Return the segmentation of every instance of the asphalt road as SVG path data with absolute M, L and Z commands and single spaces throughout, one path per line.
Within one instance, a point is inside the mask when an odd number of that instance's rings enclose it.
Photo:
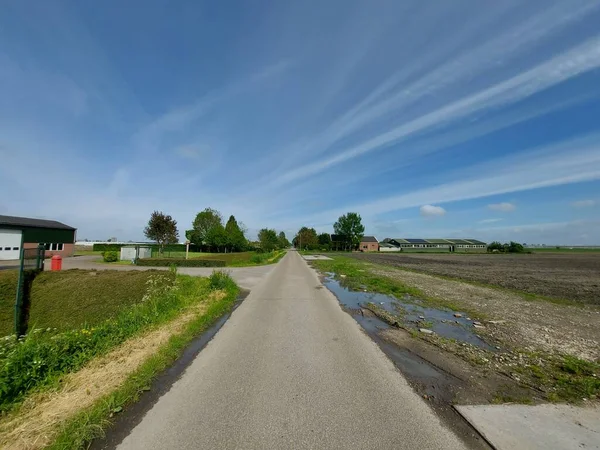
M 350 316 L 341 310 L 335 297 L 321 285 L 316 274 L 296 252 L 290 252 L 255 288 L 167 394 L 162 397 L 117 448 L 124 449 L 431 449 L 461 449 L 466 447 L 436 416 L 425 402 L 410 387 L 400 373 Z

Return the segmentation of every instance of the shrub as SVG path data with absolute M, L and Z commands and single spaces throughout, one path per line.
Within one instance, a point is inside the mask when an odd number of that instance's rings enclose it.
M 157 258 L 146 258 L 137 260 L 137 265 L 141 266 L 160 267 L 167 267 L 171 266 L 182 267 L 226 267 L 226 261 L 214 259 L 189 259 L 167 258 L 163 259 Z
M 209 285 L 212 290 L 225 290 L 231 287 L 231 286 L 235 286 L 235 282 L 233 280 L 230 276 L 228 272 L 221 270 L 215 270 L 209 277 Z
M 104 262 L 114 262 L 119 261 L 119 253 L 116 251 L 104 251 L 102 254 Z

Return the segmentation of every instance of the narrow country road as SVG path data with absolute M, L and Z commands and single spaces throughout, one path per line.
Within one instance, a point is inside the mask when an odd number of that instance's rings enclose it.
M 412 390 L 400 373 L 350 316 L 342 311 L 335 297 L 321 285 L 316 274 L 296 252 L 290 252 L 257 286 L 167 394 L 163 396 L 117 448 L 122 449 L 333 449 L 462 449 L 465 445 L 440 422 L 424 401 Z

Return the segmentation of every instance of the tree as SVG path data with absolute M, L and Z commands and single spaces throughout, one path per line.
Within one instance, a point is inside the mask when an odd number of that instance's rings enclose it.
M 197 214 L 197 215 L 193 222 L 193 229 L 186 231 L 186 238 L 197 245 L 208 245 L 206 238 L 210 230 L 219 226 L 223 227 L 223 221 L 221 213 L 216 210 L 209 208 L 208 208 Z
M 524 251 L 525 250 L 523 245 L 519 243 L 512 241 L 508 244 L 508 252 L 511 253 L 523 253 Z
M 259 231 L 258 235 L 259 243 L 260 241 L 260 246 L 263 251 L 268 252 L 272 251 L 276 249 L 278 244 L 278 239 L 276 231 L 272 229 L 263 228 Z
M 503 252 L 504 250 L 504 246 L 501 242 L 497 241 L 494 241 L 489 244 L 488 243 L 487 250 L 489 252 L 497 251 L 499 252 Z
M 205 244 L 209 246 L 212 249 L 216 249 L 217 252 L 219 252 L 223 249 L 224 251 L 228 244 L 228 237 L 224 227 L 220 224 L 217 224 L 209 229 L 206 234 L 204 240 Z
M 242 230 L 238 224 L 234 216 L 232 214 L 229 218 L 225 227 L 225 233 L 227 237 L 227 247 L 232 251 L 243 251 L 247 246 L 247 241 Z
M 319 243 L 317 234 L 315 228 L 310 228 L 303 226 L 298 232 L 294 238 L 293 241 L 294 246 L 301 249 L 313 249 L 317 247 Z
M 318 242 L 321 247 L 327 249 L 325 250 L 330 250 L 331 246 L 331 237 L 329 233 L 323 233 L 318 235 Z
M 278 248 L 283 249 L 288 248 L 290 247 L 290 243 L 285 234 L 283 231 L 281 231 L 278 236 Z
M 361 217 L 358 213 L 350 212 L 339 217 L 338 221 L 334 223 L 334 232 L 338 235 L 344 236 L 347 251 L 358 247 L 363 236 L 365 229 L 361 221 Z
M 158 211 L 154 211 L 152 214 L 147 226 L 144 228 L 144 233 L 147 238 L 157 242 L 162 254 L 165 244 L 177 243 L 178 237 L 177 223 L 170 215 L 166 215 Z

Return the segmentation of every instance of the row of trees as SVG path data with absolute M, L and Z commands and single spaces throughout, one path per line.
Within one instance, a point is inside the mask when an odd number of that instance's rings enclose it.
M 277 249 L 283 249 L 291 246 L 283 231 L 278 234 L 275 230 L 265 228 L 259 231 L 258 242 L 254 244 L 250 243 L 246 237 L 247 230 L 243 223 L 239 223 L 232 214 L 224 225 L 223 217 L 219 211 L 211 208 L 207 208 L 197 214 L 192 224 L 192 229 L 185 231 L 186 239 L 203 250 L 221 252 L 239 252 L 251 250 L 271 251 Z M 149 239 L 157 242 L 161 249 L 168 244 L 173 244 L 178 242 L 179 233 L 177 229 L 177 222 L 170 216 L 158 211 L 154 211 L 144 231 L 145 236 Z
M 249 245 L 246 236 L 246 228 L 242 223 L 238 223 L 235 216 L 231 215 L 225 224 L 223 224 L 223 218 L 220 212 L 211 208 L 207 208 L 197 214 L 192 224 L 192 229 L 186 231 L 186 239 L 197 245 L 212 251 L 221 252 L 239 252 L 248 250 Z
M 487 251 L 490 252 L 516 253 L 522 253 L 526 250 L 522 244 L 512 241 L 509 243 L 502 243 L 498 241 L 494 241 L 487 246 Z
M 276 231 L 277 230 L 264 228 L 259 231 L 258 236 L 258 246 L 262 251 L 269 252 L 278 249 L 285 249 L 290 247 L 290 243 L 283 231 L 281 231 L 278 235 Z
M 333 226 L 334 233 L 333 240 L 331 235 L 327 233 L 318 234 L 314 228 L 302 227 L 297 233 L 292 242 L 296 248 L 312 250 L 318 249 L 325 250 L 340 250 L 349 251 L 357 249 L 364 234 L 365 229 L 360 214 L 353 212 L 340 216 Z

